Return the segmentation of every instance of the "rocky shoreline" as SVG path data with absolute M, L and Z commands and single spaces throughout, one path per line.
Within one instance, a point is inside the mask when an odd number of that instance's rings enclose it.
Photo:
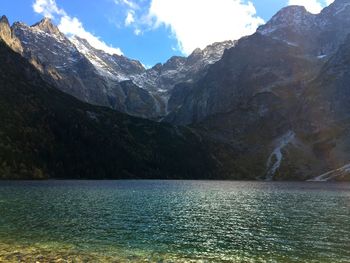
M 17 245 L 12 245 L 0 243 L 0 262 L 3 263 L 126 263 L 124 262 L 133 263 L 207 263 L 208 261 L 204 260 L 182 259 L 165 259 L 159 256 L 154 255 L 150 257 L 130 256 L 123 257 L 115 256 L 108 256 L 101 253 L 89 253 L 72 249 L 59 249 L 45 248 L 33 246 Z

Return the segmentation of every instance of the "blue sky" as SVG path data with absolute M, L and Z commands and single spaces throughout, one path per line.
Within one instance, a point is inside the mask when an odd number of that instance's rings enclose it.
M 151 66 L 159 62 L 164 62 L 173 55 L 186 55 L 191 53 L 194 48 L 198 47 L 203 48 L 207 45 L 217 41 L 221 41 L 229 39 L 237 39 L 245 35 L 253 33 L 258 25 L 267 21 L 280 9 L 289 4 L 305 5 L 310 12 L 317 13 L 323 7 L 332 2 L 331 0 L 192 0 L 46 0 L 1 0 L 1 13 L 6 15 L 11 22 L 18 21 L 24 22 L 30 25 L 36 23 L 45 16 L 51 17 L 64 33 L 70 36 L 76 34 L 86 39 L 94 46 L 110 53 L 121 53 L 128 57 L 140 60 L 145 66 Z

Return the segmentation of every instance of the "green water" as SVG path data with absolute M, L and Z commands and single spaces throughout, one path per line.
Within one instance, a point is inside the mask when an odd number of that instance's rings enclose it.
M 44 182 L 0 182 L 0 262 L 65 262 L 105 262 L 350 262 L 350 184 L 293 183 L 230 182 L 181 181 L 48 181 Z

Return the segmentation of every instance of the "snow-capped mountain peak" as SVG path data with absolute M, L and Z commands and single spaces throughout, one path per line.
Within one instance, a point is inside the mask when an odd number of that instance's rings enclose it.
M 317 16 L 310 13 L 302 6 L 287 6 L 279 11 L 268 23 L 259 27 L 257 31 L 258 32 L 264 35 L 270 35 L 275 32 L 282 29 L 282 30 L 289 27 L 293 28 L 293 30 L 298 31 L 302 30 L 311 29 L 315 24 L 315 17 Z
M 77 36 L 74 36 L 69 39 L 76 47 L 79 51 L 82 54 L 90 61 L 101 75 L 118 81 L 122 81 L 129 80 L 129 74 L 137 74 L 146 71 L 142 65 L 139 61 L 129 59 L 123 56 L 113 55 L 108 54 L 91 46 L 88 41 Z
M 50 18 L 45 17 L 44 19 L 43 19 L 39 22 L 31 26 L 32 28 L 40 30 L 46 33 L 54 35 L 58 35 L 61 36 L 62 34 L 58 28 L 59 27 L 55 26 Z

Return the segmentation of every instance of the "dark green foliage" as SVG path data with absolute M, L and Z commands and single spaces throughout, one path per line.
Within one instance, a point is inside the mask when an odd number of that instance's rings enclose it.
M 49 86 L 35 69 L 19 55 L 11 51 L 5 44 L 0 42 L 0 178 L 22 179 L 27 178 L 41 179 L 46 178 L 93 178 L 97 179 L 114 178 L 165 178 L 169 179 L 182 178 L 212 178 L 218 176 L 217 163 L 208 152 L 202 138 L 187 128 L 172 126 L 132 117 L 101 107 L 92 106 L 81 102 Z

